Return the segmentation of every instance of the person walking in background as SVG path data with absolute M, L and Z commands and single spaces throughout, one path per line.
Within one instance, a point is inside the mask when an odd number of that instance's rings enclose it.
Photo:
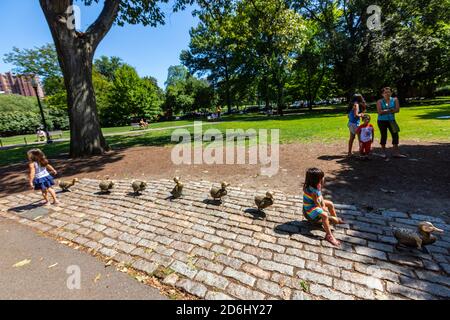
M 222 112 L 221 106 L 218 106 L 216 110 L 218 120 L 219 119 L 221 118 L 221 110 Z
M 399 113 L 400 109 L 400 105 L 398 99 L 392 97 L 392 91 L 390 87 L 386 87 L 382 89 L 382 96 L 384 97 L 377 102 L 378 122 L 378 126 L 380 131 L 381 137 L 382 157 L 387 159 L 386 149 L 386 145 L 389 131 L 392 137 L 393 151 L 393 158 L 405 158 L 406 156 L 401 154 L 399 150 L 399 135 L 400 129 L 396 121 L 395 116 L 396 113 Z
M 366 111 L 367 107 L 366 102 L 364 98 L 361 94 L 355 94 L 352 99 L 352 101 L 348 109 L 348 120 L 349 118 L 348 127 L 350 132 L 350 136 L 348 146 L 348 157 L 351 157 L 352 155 L 353 146 L 356 135 L 356 131 L 360 124 L 360 120 L 364 115 Z

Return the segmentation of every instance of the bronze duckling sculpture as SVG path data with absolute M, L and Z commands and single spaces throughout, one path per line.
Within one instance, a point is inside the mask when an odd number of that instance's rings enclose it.
M 135 195 L 137 195 L 141 193 L 145 190 L 147 186 L 147 182 L 141 181 L 133 181 L 132 184 L 132 188 L 134 192 Z
M 107 180 L 104 180 L 99 183 L 99 187 L 102 193 L 108 193 L 115 187 L 115 183 L 107 178 Z
M 176 177 L 173 179 L 176 184 L 172 191 L 171 192 L 172 198 L 177 199 L 175 198 L 180 198 L 182 195 L 183 188 L 184 186 L 181 182 L 179 177 Z
M 402 228 L 393 228 L 394 236 L 397 240 L 396 248 L 399 249 L 400 245 L 402 245 L 411 248 L 415 248 L 427 252 L 426 248 L 424 246 L 430 245 L 436 242 L 437 238 L 431 234 L 434 232 L 443 233 L 443 230 L 435 227 L 432 223 L 428 222 L 422 222 L 418 224 L 418 229 L 414 230 Z
M 221 184 L 221 188 L 217 188 L 215 187 L 211 188 L 210 193 L 211 197 L 215 200 L 217 200 L 217 199 L 221 201 L 221 198 L 227 195 L 227 191 L 226 188 L 231 184 L 229 184 L 226 182 L 222 182 Z
M 258 210 L 262 212 L 265 209 L 273 205 L 274 203 L 273 193 L 271 192 L 267 192 L 265 196 L 256 196 L 254 200 Z
M 79 180 L 76 178 L 74 178 L 71 182 L 67 181 L 60 180 L 58 184 L 60 188 L 61 188 L 63 192 L 67 192 L 71 190 L 69 189 L 74 186 Z

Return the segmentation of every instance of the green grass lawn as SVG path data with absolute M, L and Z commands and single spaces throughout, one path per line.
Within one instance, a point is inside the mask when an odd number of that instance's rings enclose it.
M 285 116 L 281 118 L 277 117 L 269 117 L 262 115 L 242 115 L 224 116 L 220 124 L 211 124 L 203 121 L 203 129 L 216 128 L 223 132 L 227 129 L 279 129 L 281 143 L 316 141 L 330 143 L 339 140 L 345 140 L 348 136 L 346 108 L 328 107 L 312 111 L 300 110 L 303 114 Z M 450 119 L 437 119 L 442 116 L 450 116 L 450 97 L 433 100 L 423 101 L 407 107 L 403 107 L 397 117 L 398 122 L 401 128 L 401 140 L 408 140 L 434 142 L 450 142 Z M 114 148 L 124 148 L 138 146 L 159 146 L 171 144 L 172 128 L 167 130 L 144 132 L 136 136 L 137 130 L 132 134 L 116 136 L 110 136 L 106 138 L 109 144 Z M 26 151 L 30 147 L 19 147 L 0 151 L 0 166 L 24 160 Z M 49 157 L 63 153 L 67 153 L 69 149 L 69 143 L 64 142 L 55 144 L 41 146 Z M 177 121 L 153 124 L 151 128 L 160 128 L 192 124 L 192 121 Z M 131 127 L 124 127 L 120 128 L 103 128 L 104 133 L 117 133 L 130 131 Z M 377 131 L 375 110 L 370 110 L 372 121 Z M 192 133 L 194 128 L 185 128 Z M 380 137 L 376 131 L 376 140 Z
M 17 136 L 5 137 L 0 138 L 2 142 L 3 146 L 18 144 L 30 143 L 37 142 L 37 138 L 35 134 L 29 135 L 21 135 Z M 121 127 L 102 128 L 104 135 L 113 134 L 117 134 L 124 133 L 132 131 L 135 132 L 139 132 L 139 129 L 134 129 L 130 126 L 125 126 Z M 177 126 L 189 125 L 193 121 L 186 121 L 174 121 L 166 122 L 154 123 L 149 126 L 149 129 L 168 127 Z M 67 139 L 70 138 L 70 131 L 63 131 L 62 139 L 63 138 Z

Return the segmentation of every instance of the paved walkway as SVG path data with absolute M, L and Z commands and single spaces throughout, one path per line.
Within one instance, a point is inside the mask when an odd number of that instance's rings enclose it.
M 182 199 L 171 201 L 167 199 L 173 184 L 170 180 L 150 181 L 148 190 L 138 197 L 131 195 L 130 181 L 117 181 L 117 188 L 109 195 L 98 194 L 98 180 L 83 180 L 71 193 L 60 194 L 62 205 L 49 207 L 50 214 L 33 220 L 23 217 L 29 214 L 29 203 L 40 199 L 39 194 L 16 194 L 0 199 L 0 214 L 41 231 L 64 238 L 150 274 L 165 274 L 164 282 L 206 299 L 441 299 L 450 297 L 450 246 L 449 227 L 440 218 L 390 211 L 374 214 L 360 212 L 353 206 L 339 205 L 338 212 L 349 223 L 335 228 L 335 235 L 344 242 L 341 248 L 334 248 L 323 240 L 324 231 L 312 227 L 302 219 L 300 197 L 275 192 L 276 203 L 267 213 L 266 219 L 262 219 L 252 211 L 254 191 L 231 188 L 228 196 L 222 205 L 218 206 L 205 200 L 212 184 L 207 181 L 186 183 L 185 195 Z M 429 247 L 430 255 L 413 251 L 395 252 L 391 226 L 413 227 L 421 220 L 429 220 L 446 232 L 437 243 Z M 265 194 L 264 189 L 257 194 Z
M 30 228 L 0 217 L 0 300 L 26 299 L 49 300 L 101 300 L 105 299 L 122 300 L 128 299 L 145 300 L 166 299 L 158 290 L 140 283 L 127 275 L 116 270 L 113 266 L 106 267 L 102 261 L 86 253 L 71 249 L 50 239 L 38 235 Z M 80 276 L 80 289 L 69 289 L 67 285 L 70 276 L 75 274 L 72 266 L 79 266 Z M 29 263 L 21 267 L 12 267 L 17 263 L 29 259 Z

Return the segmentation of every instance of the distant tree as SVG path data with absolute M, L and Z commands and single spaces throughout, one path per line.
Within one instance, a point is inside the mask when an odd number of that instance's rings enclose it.
M 172 86 L 181 81 L 185 81 L 187 79 L 189 72 L 187 68 L 185 66 L 181 65 L 177 65 L 175 66 L 170 66 L 168 70 L 168 75 L 167 79 L 165 83 L 166 87 Z
M 102 110 L 102 118 L 108 125 L 124 125 L 129 124 L 130 118 L 134 118 L 138 117 L 143 118 L 152 119 L 160 114 L 162 101 L 159 93 L 159 89 L 151 80 L 140 78 L 135 69 L 127 65 L 123 65 L 117 69 L 114 75 L 114 79 L 109 89 L 107 99 L 108 103 L 106 108 Z
M 102 56 L 100 58 L 95 60 L 94 63 L 94 67 L 101 75 L 105 76 L 108 80 L 113 81 L 114 79 L 114 75 L 117 69 L 118 69 L 125 64 L 124 63 L 121 58 L 113 56 L 112 57 Z
M 227 105 L 230 113 L 232 106 L 232 77 L 234 73 L 233 58 L 235 43 L 232 20 L 235 8 L 235 1 L 227 0 L 219 0 L 217 1 L 197 1 L 200 9 L 194 12 L 199 17 L 200 21 L 197 27 L 191 29 L 190 34 L 191 38 L 189 46 L 189 50 L 183 50 L 180 56 L 180 60 L 189 69 L 192 74 L 207 75 L 209 80 L 214 84 L 222 97 L 221 102 Z
M 237 50 L 240 53 L 243 73 L 248 75 L 252 74 L 258 79 L 260 92 L 268 108 L 274 94 L 279 114 L 282 114 L 284 106 L 285 85 L 294 64 L 296 53 L 300 52 L 307 42 L 307 27 L 301 15 L 290 9 L 286 0 L 241 0 L 238 4 L 235 22 L 239 40 Z
M 188 73 L 187 69 L 183 66 L 172 66 L 169 68 L 167 84 L 165 95 L 165 100 L 163 107 L 167 117 L 171 118 L 174 114 L 187 113 L 200 110 L 205 111 L 212 108 L 216 102 L 214 88 L 205 80 L 197 78 Z

